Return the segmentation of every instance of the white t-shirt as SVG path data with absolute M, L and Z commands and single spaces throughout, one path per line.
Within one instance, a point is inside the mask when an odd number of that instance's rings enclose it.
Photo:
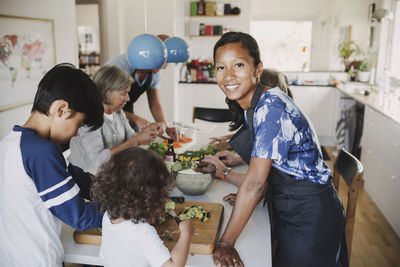
M 127 266 L 144 267 L 150 266 L 155 267 L 161 267 L 165 262 L 171 258 L 170 252 L 165 246 L 156 231 L 154 227 L 147 223 L 140 222 L 136 224 L 129 220 L 116 224 L 111 223 L 108 213 L 106 212 L 103 217 L 102 232 L 102 242 L 100 252 L 100 256 L 105 267 L 123 267 Z

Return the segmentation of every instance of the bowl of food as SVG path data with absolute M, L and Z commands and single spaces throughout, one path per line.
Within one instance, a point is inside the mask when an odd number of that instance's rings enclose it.
M 175 179 L 175 183 L 178 188 L 185 194 L 190 195 L 200 195 L 205 193 L 212 183 L 213 178 L 211 173 L 205 173 L 197 172 L 190 168 L 188 169 L 181 170 L 173 172 Z

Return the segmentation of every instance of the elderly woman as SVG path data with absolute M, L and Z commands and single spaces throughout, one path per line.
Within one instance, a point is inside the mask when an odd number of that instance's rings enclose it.
M 95 74 L 93 80 L 103 96 L 104 116 L 104 123 L 102 127 L 95 131 L 91 131 L 86 127 L 81 127 L 78 131 L 78 135 L 70 140 L 70 147 L 71 153 L 68 159 L 71 163 L 81 168 L 85 171 L 96 175 L 99 166 L 113 155 L 127 148 L 150 143 L 163 131 L 161 124 L 154 123 L 137 133 L 132 129 L 122 109 L 129 99 L 129 93 L 133 80 L 130 75 L 113 65 L 106 65 L 99 69 Z

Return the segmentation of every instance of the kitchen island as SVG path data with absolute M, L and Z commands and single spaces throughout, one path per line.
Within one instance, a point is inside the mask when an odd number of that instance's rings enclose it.
M 270 226 L 267 207 L 259 203 L 254 211 L 247 224 L 236 243 L 236 248 L 246 266 L 272 266 L 271 259 L 271 251 Z M 67 225 L 63 225 L 61 237 L 65 253 L 65 262 L 98 265 L 102 265 L 99 256 L 99 246 L 78 244 L 73 240 L 73 229 Z M 232 206 L 222 200 L 223 196 L 228 194 L 237 192 L 237 187 L 219 179 L 215 179 L 205 194 L 198 196 L 194 196 L 184 195 L 186 201 L 214 202 L 223 204 L 224 209 L 220 234 L 222 234 L 229 220 L 232 210 Z M 224 135 L 228 133 L 228 123 L 206 123 L 196 123 L 193 125 L 196 129 L 196 135 L 193 142 L 188 144 L 184 149 L 197 149 L 209 143 L 209 137 Z M 212 255 L 189 255 L 186 266 L 195 266 L 200 267 L 215 266 L 212 259 Z M 236 166 L 235 169 L 242 172 L 246 172 L 247 165 Z M 176 187 L 171 194 L 172 196 L 183 195 Z

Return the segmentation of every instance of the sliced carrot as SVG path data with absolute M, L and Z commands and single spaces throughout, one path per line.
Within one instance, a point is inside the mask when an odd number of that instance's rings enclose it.
M 174 141 L 173 143 L 173 147 L 175 148 L 179 148 L 183 146 L 178 142 Z M 168 140 L 164 140 L 163 143 L 167 145 L 168 145 Z
M 180 140 L 180 142 L 184 143 L 188 143 L 192 141 L 192 139 L 188 137 L 182 136 Z
M 180 143 L 178 142 L 173 142 L 173 144 L 174 148 L 178 148 L 182 147 Z

